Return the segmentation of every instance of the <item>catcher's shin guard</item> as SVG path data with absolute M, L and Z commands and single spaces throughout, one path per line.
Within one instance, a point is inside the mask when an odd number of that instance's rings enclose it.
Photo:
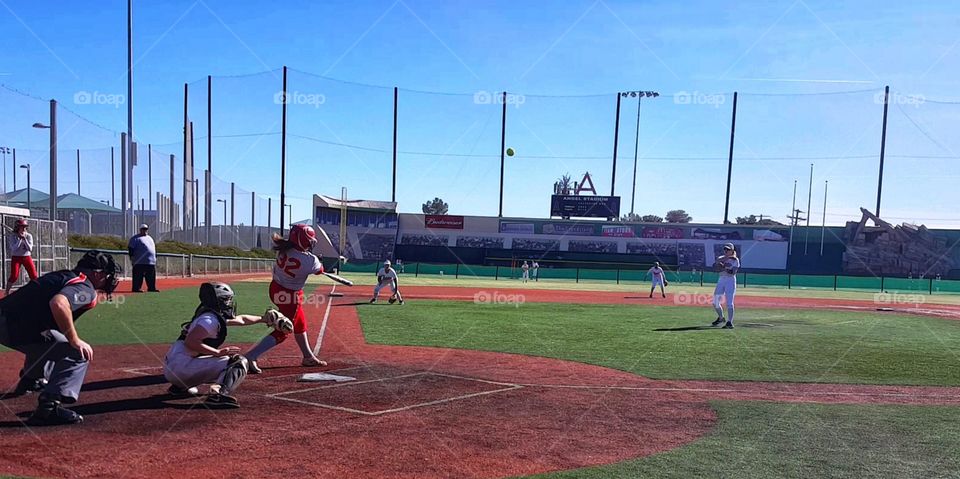
M 222 374 L 222 379 L 220 382 L 221 388 L 219 393 L 229 395 L 240 385 L 247 375 L 248 361 L 244 356 L 238 354 L 232 356 L 228 362 L 226 368 Z

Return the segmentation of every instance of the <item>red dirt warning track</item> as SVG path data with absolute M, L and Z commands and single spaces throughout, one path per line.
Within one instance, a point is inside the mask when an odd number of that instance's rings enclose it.
M 624 372 L 572 362 L 517 355 L 437 348 L 366 345 L 352 298 L 340 298 L 332 306 L 321 355 L 331 363 L 325 370 L 357 378 L 345 383 L 297 383 L 294 378 L 311 369 L 296 367 L 296 347 L 291 340 L 260 362 L 266 374 L 249 377 L 238 393 L 243 409 L 215 412 L 196 406 L 197 400 L 174 400 L 166 396 L 159 365 L 168 345 L 99 347 L 77 410 L 87 418 L 84 424 L 73 427 L 26 429 L 15 417 L 33 409 L 35 397 L 23 397 L 0 401 L 5 417 L 0 424 L 0 472 L 31 476 L 86 477 L 161 477 L 179 475 L 202 477 L 300 476 L 317 477 L 503 477 L 605 464 L 648 455 L 688 444 L 708 432 L 717 419 L 707 401 L 729 399 L 847 403 L 960 404 L 960 388 L 930 388 L 694 381 L 655 381 Z M 534 291 L 543 301 L 568 302 L 571 291 Z M 328 305 L 315 305 L 307 311 L 315 335 Z M 474 290 L 429 288 L 430 294 L 456 293 L 457 298 L 471 298 Z M 0 369 L 0 384 L 14 384 L 17 368 Z M 13 365 L 21 360 L 17 353 L 0 354 L 2 364 Z M 428 296 L 413 288 L 404 288 L 407 300 Z M 186 287 L 202 280 L 196 279 L 177 283 Z

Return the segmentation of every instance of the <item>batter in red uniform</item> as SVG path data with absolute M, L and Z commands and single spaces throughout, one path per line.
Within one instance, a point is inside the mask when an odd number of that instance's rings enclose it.
M 293 335 L 303 355 L 302 366 L 326 366 L 325 362 L 317 358 L 314 354 L 308 340 L 305 314 L 302 308 L 304 297 L 303 288 L 310 275 L 323 274 L 324 269 L 320 259 L 311 252 L 317 242 L 315 230 L 310 226 L 303 224 L 296 224 L 291 229 L 287 240 L 275 234 L 273 240 L 277 257 L 273 270 L 273 278 L 269 288 L 270 299 L 277 306 L 278 310 L 293 321 L 294 325 Z M 262 372 L 257 363 L 258 357 L 285 340 L 289 334 L 278 331 L 274 331 L 263 339 L 244 356 L 249 360 L 248 368 L 250 374 L 258 374 Z

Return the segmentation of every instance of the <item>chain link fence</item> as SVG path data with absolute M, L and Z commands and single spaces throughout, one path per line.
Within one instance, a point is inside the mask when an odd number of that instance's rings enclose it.
M 10 272 L 10 255 L 6 245 L 16 222 L 21 219 L 26 219 L 29 225 L 28 230 L 33 237 L 34 245 L 31 254 L 37 269 L 37 273 L 41 275 L 49 272 L 67 268 L 70 263 L 69 250 L 67 239 L 67 225 L 65 221 L 53 221 L 42 219 L 27 218 L 17 215 L 2 214 L 0 218 L 0 222 L 3 226 L 3 235 L 4 247 L 0 248 L 2 261 L 0 269 L 5 284 Z M 21 271 L 20 279 L 13 286 L 21 286 L 30 280 L 25 271 Z
M 156 274 L 161 277 L 186 277 L 200 275 L 238 274 L 255 273 L 265 273 L 271 271 L 275 260 L 264 258 L 232 257 L 201 255 L 194 255 L 163 253 L 157 253 Z M 127 252 L 120 250 L 100 250 L 113 255 L 116 260 L 123 265 L 123 277 L 129 277 L 132 271 L 132 266 Z M 89 249 L 70 248 L 70 258 L 71 264 L 75 264 Z

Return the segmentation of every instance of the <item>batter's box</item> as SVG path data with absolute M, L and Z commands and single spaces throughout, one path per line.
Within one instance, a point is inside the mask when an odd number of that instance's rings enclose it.
M 275 399 L 371 416 L 381 415 L 472 398 L 522 388 L 520 385 L 428 372 L 420 372 L 399 376 L 327 385 L 305 389 L 282 392 L 268 395 Z

